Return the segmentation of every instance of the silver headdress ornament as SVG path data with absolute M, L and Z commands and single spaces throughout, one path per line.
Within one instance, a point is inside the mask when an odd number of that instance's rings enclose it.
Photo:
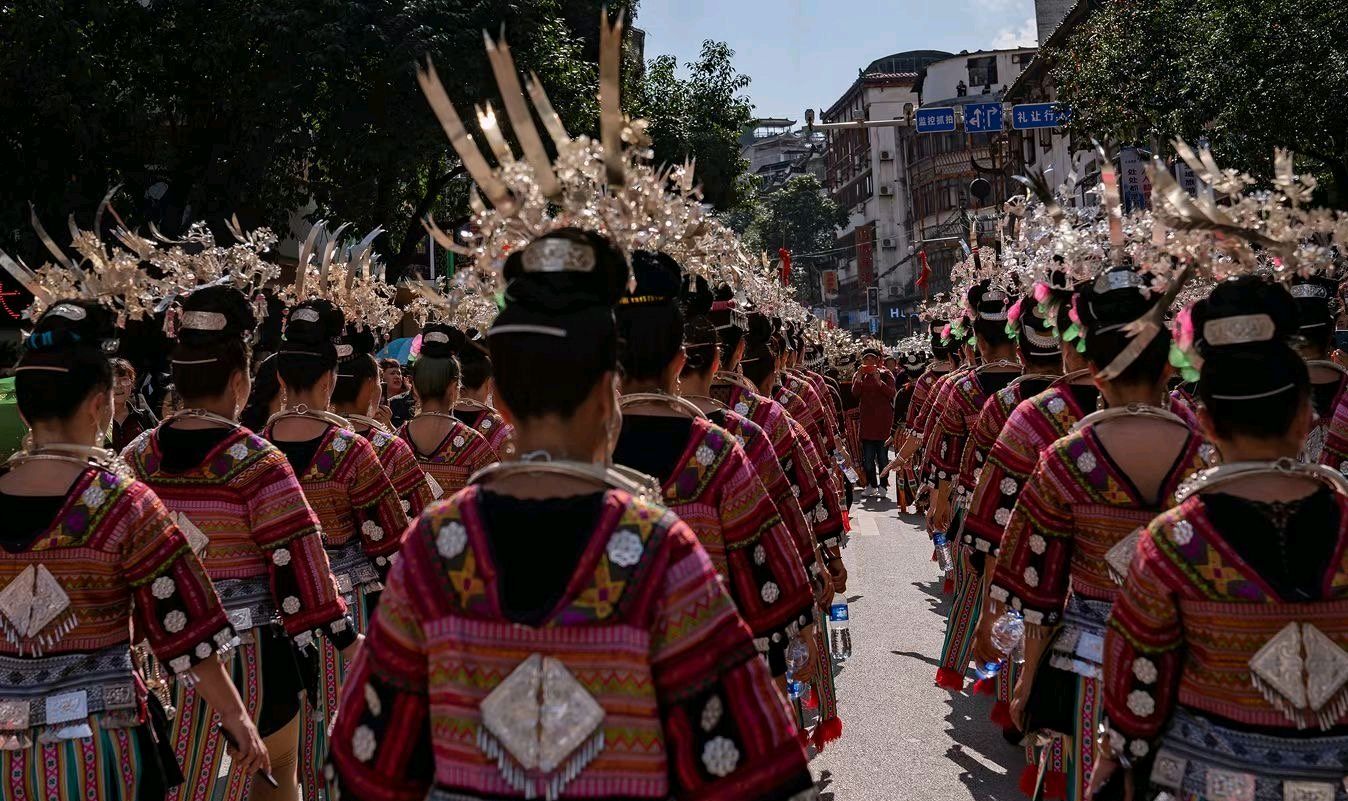
M 475 260 L 477 268 L 456 287 L 466 295 L 494 296 L 502 289 L 501 268 L 509 254 L 527 247 L 526 270 L 582 269 L 594 259 L 581 247 L 534 242 L 547 233 L 567 226 L 603 234 L 626 256 L 640 249 L 668 253 L 690 273 L 705 277 L 711 285 L 729 284 L 766 314 L 802 321 L 810 315 L 775 278 L 776 272 L 765 259 L 748 253 L 735 233 L 707 213 L 695 184 L 693 163 L 657 168 L 652 162 L 646 121 L 623 118 L 620 102 L 622 22 L 600 17 L 600 135 L 597 141 L 587 136 L 572 137 L 563 126 L 536 74 L 522 85 L 504 35 L 495 40 L 485 34 L 487 51 L 508 118 L 524 156 L 520 159 L 502 133 L 491 105 L 477 110 L 478 127 L 498 165 L 493 168 L 464 124 L 429 59 L 417 70 L 421 89 L 479 191 L 470 193 L 474 240 L 465 247 L 428 219 L 423 224 L 442 247 Z M 556 159 L 550 162 L 531 110 L 532 105 L 556 151 Z
M 401 322 L 404 313 L 394 303 L 396 288 L 384 281 L 385 269 L 373 247 L 373 242 L 384 230 L 378 226 L 359 241 L 343 243 L 342 236 L 350 224 L 339 225 L 334 231 L 328 231 L 327 222 L 320 220 L 311 227 L 298 252 L 294 282 L 276 294 L 288 307 L 312 299 L 326 299 L 342 310 L 347 321 L 352 324 L 386 332 Z

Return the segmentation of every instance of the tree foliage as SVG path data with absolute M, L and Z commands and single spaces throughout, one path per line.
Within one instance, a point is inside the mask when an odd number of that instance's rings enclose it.
M 739 178 L 747 170 L 747 162 L 741 158 L 740 135 L 752 118 L 753 106 L 743 93 L 751 80 L 736 71 L 733 64 L 734 52 L 724 42 L 704 41 L 699 58 L 687 65 L 687 77 L 680 77 L 680 63 L 672 56 L 660 56 L 647 63 L 644 76 L 630 91 L 632 116 L 647 118 L 651 123 L 649 129 L 657 159 L 671 163 L 697 157 L 696 175 L 701 184 L 705 200 L 718 209 L 728 209 L 741 200 Z
M 429 212 L 448 222 L 465 215 L 468 181 L 417 86 L 413 65 L 428 54 L 465 119 L 475 104 L 499 100 L 482 44 L 482 30 L 506 30 L 518 68 L 537 73 L 571 133 L 595 133 L 599 13 L 634 15 L 636 0 L 170 0 L 24 0 L 0 5 L 0 169 L 7 178 L 0 210 L 0 246 L 42 260 L 28 221 L 27 201 L 59 240 L 69 213 L 87 227 L 99 201 L 112 185 L 121 185 L 114 207 L 133 226 L 153 222 L 170 234 L 192 219 L 219 221 L 236 212 L 244 226 L 269 225 L 285 237 L 294 213 L 349 222 L 362 231 L 381 224 L 388 233 L 376 244 L 394 270 L 417 259 L 415 251 L 425 237 L 418 220 Z M 695 155 L 711 199 L 725 198 L 743 167 L 733 142 L 751 109 L 740 93 L 749 80 L 734 72 L 726 46 L 708 44 L 686 80 L 675 75 L 672 59 L 657 59 L 644 76 L 634 68 L 627 89 L 630 111 L 651 117 L 657 161 L 676 161 Z
M 784 248 L 793 254 L 792 283 L 797 289 L 801 298 L 814 301 L 819 298 L 818 266 L 824 259 L 807 255 L 832 250 L 836 245 L 837 231 L 848 223 L 848 212 L 826 194 L 819 179 L 810 173 L 792 177 L 776 190 L 760 197 L 753 203 L 748 225 L 744 229 L 745 240 L 769 251 L 774 259 L 778 249 Z M 741 211 L 727 222 L 733 227 L 745 219 Z
M 1333 202 L 1348 207 L 1348 115 L 1343 114 L 1348 95 L 1348 17 L 1338 0 L 1249 0 L 1237 4 L 1224 0 L 1104 0 L 1060 48 L 1044 53 L 1054 65 L 1052 74 L 1061 98 L 1072 107 L 1072 125 L 1079 133 L 1140 141 L 1208 138 L 1219 163 L 1258 175 L 1269 175 L 1273 148 L 1282 146 L 1315 163 L 1311 167 L 1333 178 Z

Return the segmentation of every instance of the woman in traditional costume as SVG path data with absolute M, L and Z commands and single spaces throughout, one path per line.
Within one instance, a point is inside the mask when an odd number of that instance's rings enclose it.
M 347 427 L 347 420 L 329 411 L 338 370 L 338 347 L 344 327 L 344 313 L 328 299 L 303 300 L 290 309 L 276 359 L 286 405 L 272 417 L 263 433 L 289 460 L 314 511 L 318 514 L 332 572 L 354 618 L 357 630 L 363 633 L 408 522 L 400 500 L 369 441 Z M 301 734 L 300 778 L 305 800 L 321 801 L 324 786 L 319 773 L 326 749 L 326 733 L 336 706 L 347 659 L 326 639 L 318 643 L 316 667 L 306 664 L 303 669 L 318 682 L 310 691 Z
M 624 293 L 628 271 L 622 255 L 599 234 L 562 228 L 512 252 L 505 266 L 506 306 L 488 332 L 499 408 L 514 427 L 521 461 L 492 467 L 467 489 L 428 510 L 412 529 L 386 588 L 367 644 L 353 667 L 333 736 L 332 763 L 343 800 L 469 799 L 580 796 L 604 798 L 790 799 L 812 797 L 814 789 L 790 714 L 711 560 L 689 527 L 659 503 L 656 488 L 603 467 L 619 431 L 618 336 L 611 305 Z
M 746 621 L 774 676 L 786 674 L 786 648 L 797 636 L 809 640 L 807 628 L 814 622 L 813 594 L 795 543 L 737 439 L 712 423 L 698 407 L 674 394 L 686 356 L 683 350 L 683 316 L 679 303 L 682 267 L 667 255 L 640 251 L 634 254 L 635 290 L 619 301 L 616 314 L 623 343 L 623 424 L 613 454 L 614 462 L 656 478 L 662 486 L 665 501 L 698 535 Z
M 1130 548 L 1129 534 L 1173 502 L 1175 492 L 1185 477 L 1211 463 L 1211 449 L 1182 419 L 1167 410 L 1169 332 L 1159 325 L 1135 337 L 1133 322 L 1155 319 L 1175 296 L 1154 290 L 1152 277 L 1123 264 L 1109 268 L 1076 296 L 1073 311 L 1085 338 L 1085 354 L 1107 408 L 1079 420 L 1072 433 L 1048 446 L 1021 492 L 1005 531 L 990 591 L 991 599 L 1025 617 L 1025 661 L 1011 700 L 1011 721 L 1024 732 L 1050 731 L 1065 736 L 1063 773 L 1046 761 L 1041 782 L 1048 795 L 1073 801 L 1085 798 L 1094 732 L 1101 716 L 1099 681 L 1105 620 L 1119 587 L 1109 571 L 1111 550 Z
M 332 395 L 332 409 L 347 420 L 349 428 L 367 439 L 373 447 L 409 518 L 414 518 L 434 499 L 430 484 L 410 446 L 390 428 L 390 419 L 379 412 L 381 395 L 380 372 L 374 356 L 377 345 L 374 331 L 364 326 L 348 324 L 338 347 L 339 354 L 337 376 Z
M 15 391 L 19 410 L 30 429 L 30 442 L 0 469 L 0 504 L 6 522 L 0 559 L 0 671 L 7 678 L 0 688 L 0 763 L 7 799 L 120 799 L 142 801 L 161 798 L 183 780 L 169 743 L 165 711 L 134 666 L 130 639 L 133 628 L 180 683 L 205 700 L 236 747 L 231 751 L 236 771 L 246 777 L 271 769 L 262 739 L 221 658 L 238 641 L 208 576 L 173 516 L 149 487 L 129 475 L 113 453 L 91 446 L 101 441 L 112 415 L 112 371 L 108 356 L 118 348 L 112 312 L 95 302 L 67 300 L 51 304 L 38 319 L 16 368 Z
M 461 386 L 458 400 L 453 409 L 455 416 L 483 436 L 499 458 L 507 458 L 515 453 L 510 441 L 510 427 L 491 404 L 492 390 L 492 365 L 485 337 L 475 328 L 463 330 L 455 330 L 451 335 L 451 343 L 461 368 Z
M 1348 639 L 1348 486 L 1337 471 L 1296 461 L 1312 423 L 1312 385 L 1306 364 L 1286 342 L 1298 331 L 1296 313 L 1286 290 L 1259 277 L 1222 283 L 1192 310 L 1191 321 L 1201 364 L 1200 417 L 1205 433 L 1221 452 L 1226 465 L 1201 473 L 1180 492 L 1180 505 L 1156 518 L 1142 531 L 1110 618 L 1103 650 L 1104 675 L 1101 690 L 1106 713 L 1092 783 L 1103 798 L 1117 789 L 1136 797 L 1344 800 L 1345 755 L 1348 751 Z
M 1322 273 L 1306 276 L 1294 275 L 1288 285 L 1297 309 L 1297 324 L 1296 347 L 1306 361 L 1310 371 L 1312 407 L 1316 416 L 1302 454 L 1302 462 L 1323 464 L 1337 469 L 1348 455 L 1348 371 L 1330 359 L 1338 310 L 1337 283 Z
M 445 323 L 430 323 L 422 330 L 421 351 L 412 366 L 413 382 L 420 404 L 418 413 L 402 427 L 398 434 L 412 449 L 421 468 L 431 480 L 432 492 L 435 498 L 447 497 L 465 486 L 474 473 L 499 460 L 499 455 L 484 436 L 458 417 L 454 407 L 459 404 L 462 369 L 455 352 L 464 344 L 462 332 Z
M 284 453 L 235 421 L 249 390 L 249 358 L 257 321 L 250 301 L 234 286 L 222 285 L 194 290 L 169 317 L 177 321 L 176 344 L 169 360 L 173 378 L 186 407 L 129 445 L 123 455 L 133 473 L 155 491 L 173 515 L 215 585 L 241 643 L 225 660 L 233 681 L 266 743 L 279 787 L 270 788 L 243 771 L 230 771 L 221 797 L 216 789 L 226 745 L 203 698 L 183 682 L 177 682 L 172 731 L 168 741 L 188 781 L 169 797 L 189 801 L 298 798 L 297 771 L 300 700 L 305 685 L 292 649 L 313 650 L 317 633 L 351 656 L 358 636 L 333 580 L 318 521 Z

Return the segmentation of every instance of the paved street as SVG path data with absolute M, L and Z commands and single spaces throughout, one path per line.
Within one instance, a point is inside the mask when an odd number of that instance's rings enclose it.
M 893 500 L 865 499 L 853 507 L 853 535 L 845 554 L 848 567 L 853 655 L 838 675 L 840 706 L 845 728 L 844 738 L 812 762 L 823 801 L 889 801 L 899 799 L 1010 801 L 1023 798 L 1015 786 L 1024 759 L 1020 750 L 1007 744 L 987 718 L 992 699 L 952 694 L 934 686 L 935 665 L 944 633 L 944 608 L 938 571 L 932 562 L 929 541 L 919 530 L 916 517 L 900 518 Z

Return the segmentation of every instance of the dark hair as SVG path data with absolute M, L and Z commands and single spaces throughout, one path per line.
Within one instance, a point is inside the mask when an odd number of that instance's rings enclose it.
M 487 334 L 496 392 L 517 419 L 526 420 L 550 414 L 570 416 L 590 394 L 605 373 L 617 370 L 617 331 L 611 306 L 625 293 L 630 271 L 624 256 L 607 238 L 592 232 L 571 228 L 557 230 L 510 254 L 503 270 L 508 283 L 505 293 L 506 304 Z M 541 243 L 559 239 L 572 244 L 572 252 L 594 258 L 589 271 L 526 269 L 524 256 Z
M 1134 341 L 1124 330 L 1125 326 L 1151 311 L 1157 301 L 1155 297 L 1140 290 L 1151 283 L 1148 275 L 1139 275 L 1129 266 L 1113 268 L 1094 282 L 1082 288 L 1075 300 L 1075 307 L 1083 329 L 1086 359 L 1097 369 L 1105 369 Z M 1113 381 L 1126 384 L 1158 382 L 1168 362 L 1171 334 L 1163 327 L 1140 354 Z
M 426 401 L 443 398 L 450 388 L 459 385 L 462 373 L 456 352 L 463 342 L 463 334 L 447 324 L 433 323 L 423 327 L 421 350 L 412 367 L 413 380 L 418 396 Z
M 626 376 L 635 380 L 655 379 L 665 370 L 681 349 L 683 338 L 683 313 L 678 302 L 682 269 L 668 254 L 639 251 L 633 255 L 633 273 L 636 279 L 636 286 L 631 295 L 620 299 L 615 311 L 621 341 L 620 360 Z
M 135 368 L 130 361 L 124 358 L 118 357 L 112 359 L 111 362 L 114 376 L 118 378 L 123 377 L 130 377 L 134 381 L 137 375 Z
M 1009 344 L 1011 340 L 1006 330 L 1009 311 L 1014 304 L 1017 298 L 1001 288 L 994 288 L 985 280 L 971 287 L 966 296 L 968 302 L 973 312 L 973 329 L 978 339 L 992 345 L 1000 345 Z
M 687 359 L 683 370 L 684 374 L 703 374 L 710 370 L 715 362 L 720 341 L 716 327 L 710 316 L 715 298 L 704 278 L 690 275 L 684 282 L 682 302 L 685 318 L 683 344 Z
M 754 384 L 759 385 L 774 371 L 776 359 L 781 353 L 779 342 L 774 330 L 773 322 L 761 313 L 754 312 L 748 315 L 748 325 L 745 335 L 745 352 L 741 364 L 742 373 Z
M 18 408 L 27 421 L 67 420 L 93 393 L 110 391 L 113 373 L 110 358 L 118 346 L 114 317 L 110 310 L 95 301 L 79 300 L 64 300 L 51 305 L 39 319 L 24 344 L 24 350 L 15 369 L 15 395 Z
M 1323 276 L 1295 277 L 1291 283 L 1291 291 L 1297 311 L 1298 337 L 1320 354 L 1329 352 L 1333 340 L 1338 309 L 1338 289 L 1336 281 Z
M 485 338 L 475 329 L 470 328 L 462 331 L 453 328 L 451 335 L 451 342 L 461 370 L 461 381 L 464 387 L 478 391 L 492 376 L 492 365 L 490 355 Z
M 716 328 L 725 354 L 733 354 L 745 336 L 745 323 L 744 310 L 740 308 L 733 289 L 727 284 L 722 284 L 713 291 L 713 304 L 707 316 Z
M 944 360 L 950 357 L 952 349 L 949 345 L 944 343 L 942 333 L 944 328 L 947 323 L 945 320 L 931 320 L 929 323 L 929 344 L 932 355 L 937 360 Z
M 1062 357 L 1061 349 L 1049 320 L 1039 315 L 1037 310 L 1038 304 L 1032 296 L 1025 296 L 1018 301 L 1019 312 L 1016 345 L 1024 364 L 1045 367 L 1055 366 L 1061 363 Z
M 278 356 L 278 370 L 281 379 L 292 389 L 305 390 L 315 385 L 323 375 L 334 371 L 338 362 L 337 346 L 344 327 L 344 313 L 337 307 L 325 299 L 314 299 L 299 303 L 289 311 Z
M 373 355 L 377 348 L 377 342 L 374 332 L 365 326 L 347 325 L 338 348 L 338 372 L 331 399 L 333 404 L 344 405 L 355 403 L 363 386 L 370 381 L 377 381 L 379 370 Z
M 1266 439 L 1282 436 L 1308 400 L 1310 389 L 1309 371 L 1302 358 L 1289 346 L 1289 340 L 1298 332 L 1298 306 L 1285 288 L 1261 277 L 1249 276 L 1219 283 L 1207 298 L 1195 304 L 1190 313 L 1197 350 L 1204 360 L 1200 372 L 1199 395 L 1208 411 L 1217 435 L 1224 438 L 1237 435 Z M 1266 338 L 1256 341 L 1214 345 L 1208 336 L 1217 333 L 1207 324 L 1227 318 L 1247 315 L 1265 315 L 1271 323 Z
M 240 415 L 240 422 L 246 427 L 254 431 L 261 431 L 265 426 L 270 415 L 270 405 L 279 394 L 281 389 L 278 376 L 278 362 L 279 358 L 275 353 L 260 361 L 254 378 L 250 395 L 245 406 Z
M 397 369 L 401 372 L 403 366 L 396 358 L 385 358 L 378 361 L 378 366 L 379 370 L 392 369 Z
M 198 289 L 183 301 L 179 327 L 170 361 L 173 382 L 183 398 L 192 399 L 217 397 L 224 391 L 230 378 L 236 371 L 247 370 L 251 359 L 251 340 L 258 323 L 252 304 L 241 291 L 231 286 L 220 285 Z

